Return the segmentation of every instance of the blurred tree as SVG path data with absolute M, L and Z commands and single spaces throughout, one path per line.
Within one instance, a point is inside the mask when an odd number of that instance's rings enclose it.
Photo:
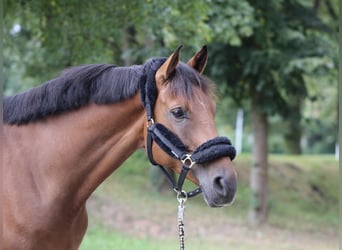
M 228 83 L 224 89 L 228 95 L 233 97 L 237 104 L 243 105 L 246 100 L 250 100 L 249 105 L 252 119 L 253 141 L 253 148 L 252 152 L 253 164 L 251 172 L 250 183 L 252 194 L 252 199 L 249 217 L 251 223 L 257 225 L 266 221 L 268 208 L 268 140 L 268 133 L 269 129 L 268 116 L 275 114 L 281 114 L 289 124 L 288 133 L 284 134 L 294 153 L 299 153 L 300 149 L 301 128 L 300 124 L 302 107 L 302 102 L 308 93 L 304 76 L 311 70 L 313 72 L 318 71 L 326 73 L 334 66 L 334 47 L 329 39 L 331 29 L 318 18 L 310 6 L 303 5 L 302 1 L 294 0 L 284 1 L 272 0 L 270 1 L 250 1 L 246 4 L 254 15 L 255 22 L 251 23 L 252 34 L 248 34 L 236 44 L 227 43 L 227 39 L 218 35 L 210 46 L 211 56 L 211 73 L 215 78 Z M 215 18 L 211 24 L 215 26 Z
M 173 48 L 181 43 L 194 49 L 193 51 L 209 41 L 210 31 L 205 21 L 207 9 L 206 1 L 170 1 L 156 1 L 118 0 L 114 2 L 109 0 L 90 1 L 70 0 L 54 0 L 48 1 L 31 0 L 27 1 L 5 1 L 5 45 L 9 52 L 5 54 L 6 65 L 13 65 L 14 60 L 11 56 L 13 51 L 21 58 L 27 58 L 24 63 L 26 75 L 37 77 L 37 75 L 42 76 L 40 80 L 50 78 L 56 72 L 69 66 L 87 63 L 105 62 L 123 64 L 140 63 L 152 55 L 165 54 L 170 53 L 166 48 Z M 34 55 L 30 55 L 31 47 L 34 47 Z M 13 27 L 17 27 L 17 31 L 13 31 Z

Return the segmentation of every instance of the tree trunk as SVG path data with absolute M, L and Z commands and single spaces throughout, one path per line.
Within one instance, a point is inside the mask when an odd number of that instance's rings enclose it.
M 268 119 L 267 114 L 258 109 L 257 104 L 256 97 L 252 102 L 251 112 L 252 118 L 253 141 L 252 158 L 252 167 L 250 177 L 251 199 L 251 204 L 249 212 L 249 221 L 251 225 L 256 226 L 262 224 L 266 221 L 267 217 L 268 207 Z
M 295 154 L 298 155 L 302 153 L 301 146 L 302 128 L 301 124 L 302 106 L 302 97 L 298 95 L 293 97 L 291 103 L 291 114 L 289 114 L 289 116 L 287 120 L 287 130 L 284 134 L 284 136 L 286 147 L 287 153 L 291 154 Z
M 135 35 L 135 31 L 133 27 L 131 26 L 127 26 L 123 28 L 122 45 L 123 43 L 123 58 L 124 64 L 125 66 L 129 66 L 133 64 L 133 61 L 129 52 L 129 51 L 132 47 L 132 45 L 134 42 Z
M 242 151 L 243 130 L 244 114 L 244 112 L 242 108 L 239 108 L 236 116 L 236 120 L 235 135 L 235 146 L 237 154 L 241 153 Z
M 288 130 L 293 132 L 291 133 L 287 133 L 284 135 L 286 146 L 286 152 L 289 154 L 299 155 L 302 153 L 301 146 L 301 140 L 300 140 L 302 135 L 300 126 L 298 127 L 299 124 L 298 124 L 291 122 L 288 127 Z

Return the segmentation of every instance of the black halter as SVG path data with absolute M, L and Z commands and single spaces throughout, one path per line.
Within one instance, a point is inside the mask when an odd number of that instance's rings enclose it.
M 161 65 L 165 62 L 166 58 L 161 58 L 157 59 L 153 59 L 149 64 L 145 64 L 143 75 L 140 82 L 140 87 L 142 102 L 146 111 L 148 128 L 147 133 L 147 152 L 150 163 L 160 168 L 175 191 L 180 195 L 186 197 L 192 197 L 200 193 L 202 189 L 198 188 L 190 192 L 183 191 L 182 188 L 184 182 L 187 174 L 194 164 L 200 164 L 212 161 L 222 157 L 228 157 L 232 160 L 235 158 L 236 152 L 229 139 L 225 137 L 216 137 L 200 145 L 196 150 L 191 153 L 186 150 L 186 147 L 180 139 L 171 131 L 163 125 L 159 123 L 155 123 L 153 119 L 153 112 L 155 103 L 157 96 L 157 89 L 155 81 L 155 74 Z M 168 173 L 164 167 L 154 161 L 152 150 L 152 145 L 155 141 L 168 155 L 181 161 L 183 166 L 177 183 L 173 179 Z

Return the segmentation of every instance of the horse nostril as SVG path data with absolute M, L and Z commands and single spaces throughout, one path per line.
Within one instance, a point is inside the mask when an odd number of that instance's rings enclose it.
M 223 177 L 219 176 L 214 179 L 214 188 L 215 190 L 219 195 L 224 197 L 228 195 L 228 188 L 229 184 L 227 183 Z

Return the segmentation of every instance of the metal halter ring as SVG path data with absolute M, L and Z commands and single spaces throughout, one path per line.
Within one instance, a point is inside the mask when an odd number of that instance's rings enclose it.
M 189 169 L 192 168 L 192 167 L 196 162 L 192 160 L 191 155 L 189 154 L 185 154 L 185 157 L 182 158 L 181 161 L 182 162 L 184 166 L 188 167 Z
M 155 123 L 153 118 L 151 118 L 147 120 L 147 128 L 149 128 Z
M 188 196 L 187 192 L 183 190 L 182 191 L 178 191 L 174 190 L 177 192 L 177 198 L 178 202 L 183 204 L 184 203 L 185 203 L 188 197 Z

